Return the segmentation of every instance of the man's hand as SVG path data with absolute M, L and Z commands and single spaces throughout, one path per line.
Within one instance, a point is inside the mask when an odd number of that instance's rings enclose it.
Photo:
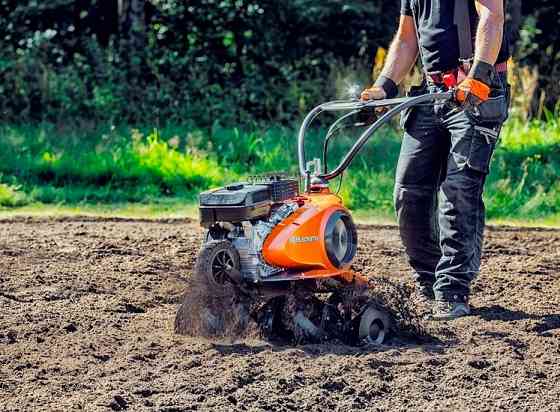
M 478 105 L 488 100 L 493 82 L 493 78 L 495 74 L 493 66 L 496 62 L 501 46 L 503 35 L 505 17 L 503 0 L 476 0 L 475 5 L 479 19 L 476 36 L 475 55 L 473 66 L 470 71 L 467 78 L 459 84 L 456 94 L 456 100 L 464 105 Z
M 478 105 L 488 100 L 490 95 L 491 89 L 490 85 L 494 83 L 495 71 L 493 65 L 480 60 L 475 60 L 471 69 L 466 79 L 461 82 L 458 86 L 456 94 L 456 100 L 463 105 Z
M 458 86 L 455 97 L 458 102 L 464 105 L 476 106 L 488 100 L 490 95 L 490 86 L 483 82 L 470 77 L 460 83 Z
M 382 86 L 373 86 L 365 90 L 361 93 L 360 99 L 363 101 L 374 100 L 379 100 L 384 99 L 388 96 Z

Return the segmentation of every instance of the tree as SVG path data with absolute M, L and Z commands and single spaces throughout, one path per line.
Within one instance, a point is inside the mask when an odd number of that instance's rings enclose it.
M 509 0 L 507 3 L 507 14 L 508 34 L 513 51 L 519 39 L 519 33 L 523 22 L 522 17 L 522 0 Z
M 129 64 L 133 67 L 141 61 L 133 61 L 142 55 L 146 44 L 146 33 L 145 10 L 146 3 L 145 0 L 118 0 L 119 28 L 120 41 L 123 54 L 127 59 Z

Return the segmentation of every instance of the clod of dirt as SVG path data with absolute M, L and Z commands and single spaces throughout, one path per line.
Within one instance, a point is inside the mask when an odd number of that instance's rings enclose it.
M 146 312 L 144 308 L 139 306 L 134 305 L 129 303 L 125 303 L 120 306 L 119 310 L 120 312 L 136 314 L 142 314 Z
M 96 359 L 102 362 L 106 362 L 112 358 L 108 355 L 104 354 L 93 354 L 92 356 Z
M 32 368 L 32 364 L 30 362 L 27 362 L 19 364 L 14 368 L 15 371 L 19 371 Z
M 109 405 L 110 408 L 115 411 L 119 411 L 123 410 L 128 409 L 128 403 L 123 397 L 119 395 L 115 395 L 113 399 Z
M 11 330 L 6 333 L 7 343 L 10 344 L 15 344 L 17 341 L 17 332 Z
M 77 327 L 73 323 L 69 323 L 63 327 L 64 330 L 69 333 L 73 333 L 77 331 Z
M 140 389 L 133 392 L 135 395 L 139 395 L 144 398 L 147 398 L 153 396 L 153 395 L 159 393 L 150 388 L 142 388 L 144 389 Z
M 475 369 L 479 369 L 480 370 L 485 369 L 491 366 L 491 363 L 486 360 L 482 359 L 472 359 L 467 362 L 469 366 Z
M 45 301 L 50 302 L 58 301 L 59 300 L 63 300 L 67 298 L 62 292 L 56 291 L 49 291 L 45 297 Z

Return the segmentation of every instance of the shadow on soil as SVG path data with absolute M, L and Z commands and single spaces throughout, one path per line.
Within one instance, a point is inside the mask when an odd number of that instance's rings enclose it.
M 440 330 L 436 331 L 438 336 L 425 335 L 420 338 L 408 337 L 393 337 L 387 344 L 381 345 L 374 345 L 352 346 L 334 342 L 328 342 L 316 344 L 307 344 L 295 345 L 291 342 L 287 342 L 278 340 L 266 341 L 260 341 L 218 342 L 213 343 L 212 347 L 220 353 L 224 355 L 230 355 L 234 354 L 238 355 L 247 356 L 256 354 L 267 351 L 277 352 L 300 351 L 310 357 L 318 357 L 329 354 L 354 356 L 358 354 L 377 353 L 391 351 L 396 351 L 420 348 L 425 352 L 436 353 L 441 353 L 447 348 L 457 343 L 456 335 L 450 329 Z
M 424 330 L 424 334 L 421 338 L 409 336 L 394 337 L 387 345 L 354 347 L 335 343 L 296 345 L 284 342 L 261 342 L 257 343 L 247 342 L 216 344 L 212 345 L 219 353 L 226 354 L 250 355 L 266 351 L 272 351 L 279 352 L 293 350 L 299 350 L 311 357 L 318 357 L 326 354 L 347 355 L 353 356 L 359 354 L 382 352 L 394 350 L 398 351 L 415 348 L 421 348 L 424 352 L 439 353 L 458 343 L 457 337 L 452 329 L 443 324 L 434 328 L 434 325 Z M 519 310 L 511 310 L 499 305 L 475 308 L 472 314 L 486 321 L 497 321 L 510 322 L 526 320 L 532 320 L 537 322 L 527 330 L 544 336 L 551 331 L 560 329 L 560 314 L 538 315 Z M 526 349 L 526 344 L 508 337 L 510 333 L 485 331 L 484 335 L 503 340 L 510 345 L 515 352 L 520 352 L 520 357 Z
M 540 322 L 532 328 L 531 331 L 541 334 L 556 329 L 560 329 L 560 314 L 543 315 L 531 314 L 523 311 L 511 310 L 499 305 L 494 305 L 492 306 L 476 308 L 472 313 L 483 319 L 489 321 L 496 321 L 494 320 L 509 322 L 523 320 L 534 320 Z
M 370 346 L 356 347 L 334 344 L 320 344 L 296 346 L 290 345 L 279 345 L 263 343 L 259 344 L 243 343 L 238 343 L 234 344 L 213 344 L 213 348 L 223 355 L 232 355 L 251 356 L 266 351 L 277 352 L 300 351 L 307 357 L 320 357 L 324 355 L 355 356 L 358 354 L 377 353 L 396 350 L 397 351 L 419 347 L 421 345 L 392 345 Z M 426 351 L 439 353 L 443 350 L 443 346 L 433 344 L 421 347 Z

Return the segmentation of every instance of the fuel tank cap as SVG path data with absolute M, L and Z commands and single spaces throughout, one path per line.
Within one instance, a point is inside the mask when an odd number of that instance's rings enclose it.
M 242 183 L 235 183 L 237 184 L 233 184 L 226 186 L 225 185 L 226 190 L 231 191 L 235 191 L 240 190 L 244 188 L 244 184 Z

